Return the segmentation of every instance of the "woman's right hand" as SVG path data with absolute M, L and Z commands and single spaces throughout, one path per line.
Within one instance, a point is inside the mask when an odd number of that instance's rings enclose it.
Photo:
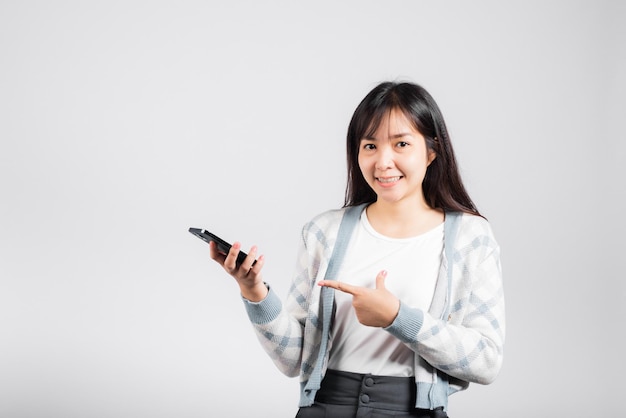
M 210 241 L 210 257 L 223 267 L 225 271 L 235 279 L 240 287 L 242 296 L 252 302 L 258 302 L 264 299 L 267 295 L 268 289 L 263 280 L 261 272 L 264 262 L 264 256 L 262 255 L 257 258 L 257 247 L 253 245 L 245 259 L 238 268 L 236 265 L 236 260 L 242 245 L 238 242 L 234 242 L 228 254 L 225 254 L 219 251 L 215 242 Z

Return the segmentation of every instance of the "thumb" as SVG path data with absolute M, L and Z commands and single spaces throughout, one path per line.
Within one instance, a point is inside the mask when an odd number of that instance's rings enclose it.
M 387 276 L 387 271 L 385 270 L 383 270 L 379 272 L 376 278 L 376 289 L 385 289 L 385 280 Z

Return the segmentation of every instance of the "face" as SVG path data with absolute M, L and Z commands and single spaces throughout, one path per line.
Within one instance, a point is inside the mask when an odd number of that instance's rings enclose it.
M 424 203 L 422 184 L 427 168 L 435 157 L 434 151 L 427 149 L 426 142 L 423 136 L 414 128 L 412 124 L 401 111 L 394 109 L 381 121 L 380 125 L 372 137 L 361 138 L 358 156 L 359 167 L 366 181 L 378 196 L 378 201 L 392 203 L 410 200 L 414 200 L 418 203 Z

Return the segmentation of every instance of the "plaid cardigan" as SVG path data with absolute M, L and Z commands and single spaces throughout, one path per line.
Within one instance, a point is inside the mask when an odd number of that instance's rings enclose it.
M 487 384 L 495 379 L 501 367 L 505 329 L 504 304 L 499 248 L 488 222 L 481 217 L 453 212 L 446 214 L 444 225 L 444 252 L 432 303 L 428 312 L 401 303 L 397 317 L 387 330 L 415 352 L 414 370 L 417 390 L 416 407 L 430 409 L 442 406 L 447 409 L 448 395 L 466 388 L 472 382 Z M 288 376 L 300 376 L 301 395 L 299 407 L 311 406 L 325 373 L 330 350 L 329 332 L 332 326 L 334 307 L 334 289 L 316 285 L 322 279 L 335 279 L 352 232 L 365 205 L 323 212 L 303 227 L 296 273 L 284 305 L 270 286 L 267 298 L 259 302 L 244 301 L 248 315 L 263 347 L 280 370 Z

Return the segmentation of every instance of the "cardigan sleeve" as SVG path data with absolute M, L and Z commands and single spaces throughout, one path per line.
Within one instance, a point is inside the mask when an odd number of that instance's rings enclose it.
M 304 238 L 298 253 L 297 272 L 290 286 L 289 292 L 285 305 L 270 286 L 267 297 L 259 302 L 252 302 L 242 298 L 249 318 L 257 336 L 263 348 L 280 371 L 290 377 L 299 376 L 302 356 L 304 329 L 308 305 L 310 289 L 309 281 L 308 254 Z M 306 226 L 303 232 L 303 238 L 305 235 Z
M 290 377 L 298 376 L 301 372 L 303 360 L 307 362 L 306 355 L 307 345 L 310 339 L 307 335 L 315 332 L 311 329 L 310 318 L 311 304 L 316 304 L 319 297 L 319 287 L 314 284 L 321 268 L 326 265 L 324 257 L 327 256 L 328 244 L 323 230 L 320 225 L 340 219 L 341 212 L 335 211 L 327 214 L 321 214 L 303 227 L 296 265 L 296 271 L 284 304 L 271 288 L 264 300 L 256 303 L 243 299 L 250 321 L 263 348 L 281 372 Z
M 252 302 L 242 297 L 247 312 L 258 339 L 266 352 L 280 371 L 286 375 L 291 377 L 299 375 L 300 365 L 302 333 L 302 327 L 298 320 L 287 313 L 280 299 L 269 285 L 269 292 L 265 299 L 259 302 Z
M 447 260 L 449 268 L 454 268 L 451 288 L 450 312 L 447 318 L 437 318 L 425 311 L 408 306 L 402 303 L 397 317 L 387 330 L 406 344 L 431 365 L 449 375 L 465 381 L 486 384 L 491 383 L 497 376 L 501 367 L 505 332 L 504 309 L 504 298 L 500 260 L 500 248 L 493 237 L 489 225 L 483 220 L 479 221 L 473 220 L 470 225 L 465 225 L 457 238 L 459 242 L 452 260 Z

